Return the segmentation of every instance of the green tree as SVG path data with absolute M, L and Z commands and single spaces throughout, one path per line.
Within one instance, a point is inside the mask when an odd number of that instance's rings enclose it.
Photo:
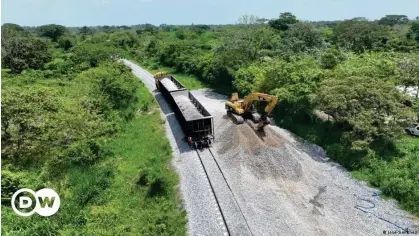
M 105 43 L 109 38 L 110 36 L 111 35 L 103 32 L 99 32 L 94 34 L 93 34 L 91 38 L 91 42 L 94 43 Z
M 384 81 L 396 81 L 399 77 L 399 69 L 397 65 L 398 58 L 393 57 L 392 53 L 380 52 L 374 52 L 370 53 L 364 53 L 359 55 L 349 54 L 346 55 L 346 60 L 342 63 L 339 64 L 334 68 L 332 77 L 343 79 L 353 76 L 360 77 L 371 77 L 378 78 Z
M 8 40 L 14 37 L 21 37 L 26 36 L 27 32 L 20 26 L 16 24 L 6 23 L 1 26 L 1 41 L 2 46 L 6 45 Z
M 59 38 L 58 43 L 59 47 L 63 48 L 66 51 L 70 49 L 75 45 L 75 41 L 74 38 L 68 36 L 64 36 Z
M 144 33 L 148 33 L 153 35 L 154 34 L 157 32 L 157 27 L 151 24 L 147 24 L 143 25 L 140 29 L 136 30 L 136 34 L 139 35 L 143 34 Z
M 282 31 L 289 29 L 290 25 L 297 23 L 298 21 L 296 17 L 296 16 L 289 12 L 283 12 L 285 13 L 281 13 L 278 19 L 272 20 L 271 20 L 268 22 L 269 26 L 275 29 Z
M 277 95 L 280 101 L 279 105 L 282 112 L 290 115 L 299 113 L 300 112 L 304 112 L 309 113 L 312 108 L 311 100 L 310 96 L 315 93 L 320 83 L 325 76 L 315 60 L 311 58 L 303 58 L 305 59 L 297 60 L 293 59 L 289 61 L 282 60 L 269 62 L 261 64 L 265 71 L 264 79 L 259 84 L 258 91 Z
M 50 38 L 53 42 L 57 42 L 59 38 L 68 32 L 68 30 L 65 26 L 53 24 L 48 24 L 50 25 L 44 25 L 39 27 L 39 31 L 41 36 Z
M 263 50 L 275 48 L 277 43 L 279 40 L 274 31 L 265 25 L 258 23 L 258 19 L 256 16 L 248 15 L 243 15 L 238 22 L 238 27 L 227 31 L 222 40 L 222 46 L 218 48 L 219 56 L 227 60 L 223 61 L 228 65 L 235 68 L 232 64 L 238 65 L 247 63 L 261 57 Z
M 405 15 L 387 15 L 383 17 L 378 21 L 378 24 L 393 26 L 399 24 L 407 24 L 409 21 L 408 17 Z
M 281 45 L 281 50 L 283 55 L 287 56 L 291 56 L 297 53 L 306 52 L 317 48 L 321 48 L 324 44 L 324 42 L 321 36 L 321 32 L 316 28 L 312 24 L 303 22 L 301 22 L 291 25 L 282 38 Z
M 137 100 L 136 94 L 137 86 L 137 82 L 135 77 L 130 74 L 130 70 L 123 65 L 114 66 L 107 69 L 108 70 L 99 71 L 90 78 L 97 79 L 97 84 L 102 94 L 104 94 L 111 103 L 114 109 L 120 110 L 122 111 L 133 107 L 133 106 Z M 113 76 L 119 73 L 119 76 Z
M 258 84 L 263 80 L 265 75 L 265 71 L 263 67 L 262 68 L 259 64 L 255 64 L 250 66 L 246 68 L 242 68 L 238 70 L 234 77 L 233 82 L 234 89 L 241 95 L 245 96 L 252 92 L 256 91 L 258 88 Z
M 176 30 L 175 33 L 175 35 L 178 39 L 183 40 L 187 37 L 186 36 L 184 30 Z
M 18 87 L 14 86 L 10 88 L 3 89 L 2 96 L 2 111 L 1 115 L 2 133 L 2 155 L 4 159 L 24 164 L 29 161 L 42 161 L 35 159 L 46 157 L 49 147 L 45 144 L 51 141 L 51 136 L 53 132 L 51 132 L 53 126 L 51 122 L 59 107 L 55 97 L 57 92 L 49 88 L 39 86 L 30 88 L 28 86 L 24 91 Z
M 332 69 L 340 63 L 344 61 L 346 58 L 343 52 L 337 48 L 328 48 L 321 56 L 321 64 L 322 68 L 327 69 Z
M 39 69 L 43 68 L 44 64 L 50 60 L 51 56 L 48 50 L 48 44 L 43 40 L 39 38 L 15 37 L 5 42 L 4 49 L 2 57 L 2 62 L 5 67 L 11 69 L 13 73 L 19 73 L 28 68 L 35 69 Z
M 86 26 L 83 26 L 79 31 L 81 35 L 85 35 L 85 36 L 93 34 L 93 32 L 91 28 Z
M 138 45 L 138 41 L 136 36 L 133 33 L 124 31 L 125 32 L 119 32 L 113 33 L 110 35 L 110 39 L 113 44 L 118 47 L 125 48 L 132 48 Z
M 136 78 L 132 75 L 130 70 L 123 65 L 115 63 L 108 63 L 96 68 L 89 70 L 82 74 L 77 78 L 77 82 L 88 85 L 89 94 L 88 99 L 82 102 L 86 108 L 94 114 L 98 113 L 103 115 L 104 113 L 106 118 L 115 119 L 115 115 L 112 111 L 117 111 L 120 113 L 116 116 L 123 118 L 131 118 L 135 111 L 135 105 L 137 100 L 136 93 L 138 86 Z
M 342 125 L 344 132 L 341 142 L 351 150 L 357 153 L 369 154 L 373 151 L 372 146 L 382 142 L 388 142 L 401 133 L 403 125 L 411 116 L 409 109 L 403 104 L 405 98 L 394 85 L 379 79 L 367 77 L 351 77 L 344 79 L 329 79 L 323 82 L 321 86 L 317 91 L 316 103 L 319 109 L 332 116 L 335 122 Z
M 86 43 L 73 48 L 72 50 L 71 59 L 74 63 L 79 64 L 79 66 L 87 65 L 90 67 L 97 67 L 101 63 L 113 60 L 119 56 L 122 52 L 113 46 L 109 46 L 105 44 L 94 44 Z
M 417 22 L 413 22 L 410 29 L 408 37 L 414 39 L 419 43 L 419 21 L 415 21 Z
M 401 73 L 400 78 L 398 82 L 399 84 L 405 87 L 405 92 L 408 87 L 413 87 L 418 88 L 416 93 L 415 95 L 417 100 L 419 96 L 419 57 L 415 57 L 417 58 L 410 59 L 406 59 L 402 60 L 398 63 L 398 67 L 399 67 Z
M 210 26 L 206 25 L 199 24 L 201 25 L 195 25 L 191 26 L 191 30 L 198 34 L 201 34 L 205 32 L 210 30 Z
M 334 30 L 334 42 L 340 46 L 353 50 L 354 52 L 361 53 L 367 50 L 370 50 L 375 48 L 386 44 L 388 40 L 389 34 L 388 30 L 385 26 L 374 24 L 376 23 L 366 21 L 346 20 L 336 26 Z

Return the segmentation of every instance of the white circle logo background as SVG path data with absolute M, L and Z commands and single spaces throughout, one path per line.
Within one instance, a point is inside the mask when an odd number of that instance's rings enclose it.
M 48 188 L 41 189 L 35 193 L 32 189 L 24 188 L 17 191 L 13 194 L 11 202 L 12 208 L 16 214 L 17 214 L 21 216 L 30 216 L 34 214 L 36 211 L 39 215 L 44 216 L 50 216 L 56 213 L 58 210 L 60 206 L 60 199 L 59 195 L 53 190 Z M 36 205 L 35 206 L 33 210 L 29 212 L 22 212 L 18 210 L 15 204 L 16 198 L 19 194 L 25 192 L 32 194 L 35 200 Z M 50 208 L 50 206 L 46 204 L 42 207 L 40 201 L 39 203 L 39 198 L 40 198 L 44 201 L 48 198 L 52 204 L 52 198 L 54 198 L 53 204 Z
M 33 190 L 25 188 L 24 188 L 17 191 L 13 194 L 11 202 L 12 208 L 16 214 L 20 215 L 21 216 L 30 216 L 35 213 L 36 210 L 37 212 L 37 208 L 38 204 L 37 199 L 36 201 L 36 205 L 32 211 L 28 212 L 22 212 L 17 209 L 15 205 L 15 201 L 17 196 L 21 193 L 23 192 L 27 192 L 31 194 L 36 199 L 36 194 Z
M 42 216 L 50 216 L 56 213 L 58 210 L 60 206 L 60 198 L 57 193 L 53 190 L 48 188 L 44 188 L 36 192 L 37 201 L 36 210 L 37 213 Z M 39 198 L 43 199 L 45 198 L 49 198 L 51 201 L 53 197 L 54 199 L 52 207 L 41 207 L 41 205 L 39 201 Z

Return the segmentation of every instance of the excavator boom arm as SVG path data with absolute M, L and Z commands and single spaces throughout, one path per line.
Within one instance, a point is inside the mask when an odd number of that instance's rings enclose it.
M 278 101 L 278 97 L 276 96 L 266 94 L 255 92 L 256 93 L 252 93 L 245 97 L 243 102 L 244 108 L 247 111 L 251 109 L 252 102 L 255 101 L 263 101 L 268 103 L 264 110 L 266 114 L 264 115 L 266 115 L 270 114 L 276 105 Z

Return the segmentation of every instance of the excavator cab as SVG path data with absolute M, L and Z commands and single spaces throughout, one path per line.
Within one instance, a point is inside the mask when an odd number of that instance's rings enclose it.
M 156 88 L 159 89 L 159 85 L 158 80 L 166 76 L 168 74 L 164 72 L 157 72 L 154 76 Z
M 233 102 L 237 102 L 239 100 L 238 95 L 238 93 L 233 93 L 231 98 L 230 101 Z

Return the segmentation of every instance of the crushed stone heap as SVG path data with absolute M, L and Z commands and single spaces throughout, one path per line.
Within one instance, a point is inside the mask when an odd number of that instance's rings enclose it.
M 160 81 L 166 89 L 170 92 L 170 91 L 174 91 L 179 89 L 173 81 L 172 81 L 168 78 L 163 78 L 165 79 L 161 79 Z
M 186 120 L 190 120 L 199 119 L 204 117 L 193 104 L 188 97 L 182 94 L 172 94 L 174 99 L 174 100 L 182 112 L 185 117 Z

